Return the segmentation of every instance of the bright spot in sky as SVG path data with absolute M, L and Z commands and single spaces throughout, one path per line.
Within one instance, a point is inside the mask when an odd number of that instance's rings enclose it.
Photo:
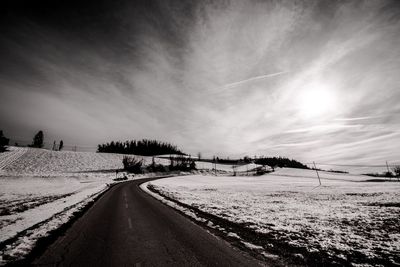
M 298 100 L 298 105 L 300 116 L 306 119 L 314 118 L 318 118 L 324 116 L 331 115 L 335 111 L 336 103 L 336 97 L 332 89 L 325 85 L 318 83 L 307 86 L 301 91 Z

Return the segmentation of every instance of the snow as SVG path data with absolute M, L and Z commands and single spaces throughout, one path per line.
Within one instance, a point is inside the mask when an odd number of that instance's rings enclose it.
M 222 164 L 217 163 L 215 164 L 210 162 L 196 161 L 196 168 L 199 169 L 211 170 L 215 168 L 222 171 L 229 172 L 234 172 L 232 171 L 241 172 L 252 171 L 256 168 L 262 166 L 257 164 L 252 163 L 240 165 Z
M 75 178 L 55 177 L 49 178 L 22 177 L 15 178 L 4 178 L 0 179 L 0 210 L 2 215 L 0 222 L 1 229 L 0 232 L 0 243 L 16 235 L 17 233 L 53 216 L 53 215 L 62 211 L 67 207 L 75 205 L 89 196 L 106 189 L 106 183 L 112 180 L 104 176 L 99 179 L 94 180 L 90 180 Z
M 30 252 L 39 237 L 46 236 L 49 231 L 57 228 L 66 223 L 71 217 L 73 213 L 83 208 L 102 192 L 107 189 L 110 184 L 114 182 L 115 174 L 113 170 L 122 168 L 122 159 L 124 155 L 116 154 L 85 152 L 57 151 L 51 151 L 43 149 L 16 147 L 9 147 L 9 151 L 0 154 L 0 245 L 6 244 L 0 253 L 0 265 L 23 257 Z M 152 157 L 136 157 L 148 164 L 152 161 Z M 169 160 L 161 159 L 155 159 L 156 163 L 169 164 Z M 134 178 L 143 178 L 142 174 Z M 128 179 L 134 179 L 130 175 Z
M 237 224 L 243 223 L 245 227 L 265 236 L 265 240 L 253 245 L 266 248 L 275 241 L 283 242 L 290 248 L 305 248 L 308 253 L 326 253 L 332 260 L 350 260 L 355 264 L 387 263 L 386 264 L 400 263 L 400 232 L 398 228 L 400 221 L 400 182 L 371 182 L 369 176 L 323 172 L 319 172 L 323 186 L 320 186 L 315 171 L 309 170 L 282 168 L 273 173 L 261 176 L 223 176 L 193 175 L 153 181 L 148 184 L 162 193 L 178 201 Z M 252 244 L 251 240 L 242 240 Z
M 263 247 L 255 245 L 251 243 L 243 241 L 241 241 L 243 245 L 244 244 L 247 248 L 254 250 L 258 250 L 263 249 Z
M 151 164 L 152 157 L 137 156 L 108 153 L 80 152 L 66 151 L 52 151 L 44 149 L 15 147 L 9 147 L 9 151 L 0 154 L 0 176 L 56 176 L 60 174 L 70 176 L 81 172 L 104 171 L 123 168 L 122 162 L 123 156 L 128 156 L 135 157 L 144 161 L 144 164 Z M 169 160 L 165 159 L 155 158 L 155 162 L 161 164 L 169 164 Z

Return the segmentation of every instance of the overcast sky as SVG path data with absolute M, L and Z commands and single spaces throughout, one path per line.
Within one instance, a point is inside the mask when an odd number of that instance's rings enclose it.
M 0 13 L 0 127 L 9 138 L 30 140 L 38 130 L 44 130 L 47 142 L 63 139 L 66 144 L 94 146 L 105 141 L 150 138 L 172 142 L 188 153 L 195 154 L 200 151 L 204 155 L 236 156 L 253 155 L 285 156 L 303 161 L 378 164 L 400 161 L 400 1 L 163 1 L 69 1 L 63 4 L 58 1 L 19 1 Z

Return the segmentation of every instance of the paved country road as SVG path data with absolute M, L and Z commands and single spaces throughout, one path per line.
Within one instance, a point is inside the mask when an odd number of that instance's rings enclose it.
M 116 185 L 107 192 L 80 218 L 38 258 L 34 260 L 33 264 L 39 266 L 257 266 L 262 264 L 238 249 L 233 247 L 226 242 L 208 232 L 173 209 L 163 204 L 138 188 L 140 184 L 155 179 L 141 179 Z

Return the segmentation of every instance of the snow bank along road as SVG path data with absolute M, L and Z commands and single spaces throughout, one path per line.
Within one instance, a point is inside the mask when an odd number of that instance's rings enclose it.
M 39 266 L 55 265 L 92 266 L 212 266 L 258 266 L 263 264 L 248 255 L 209 233 L 205 230 L 171 208 L 163 204 L 138 188 L 140 184 L 155 179 L 142 179 L 119 184 L 113 187 L 99 199 L 89 211 L 72 225 L 63 236 L 59 237 L 40 257 L 34 260 L 33 264 Z

